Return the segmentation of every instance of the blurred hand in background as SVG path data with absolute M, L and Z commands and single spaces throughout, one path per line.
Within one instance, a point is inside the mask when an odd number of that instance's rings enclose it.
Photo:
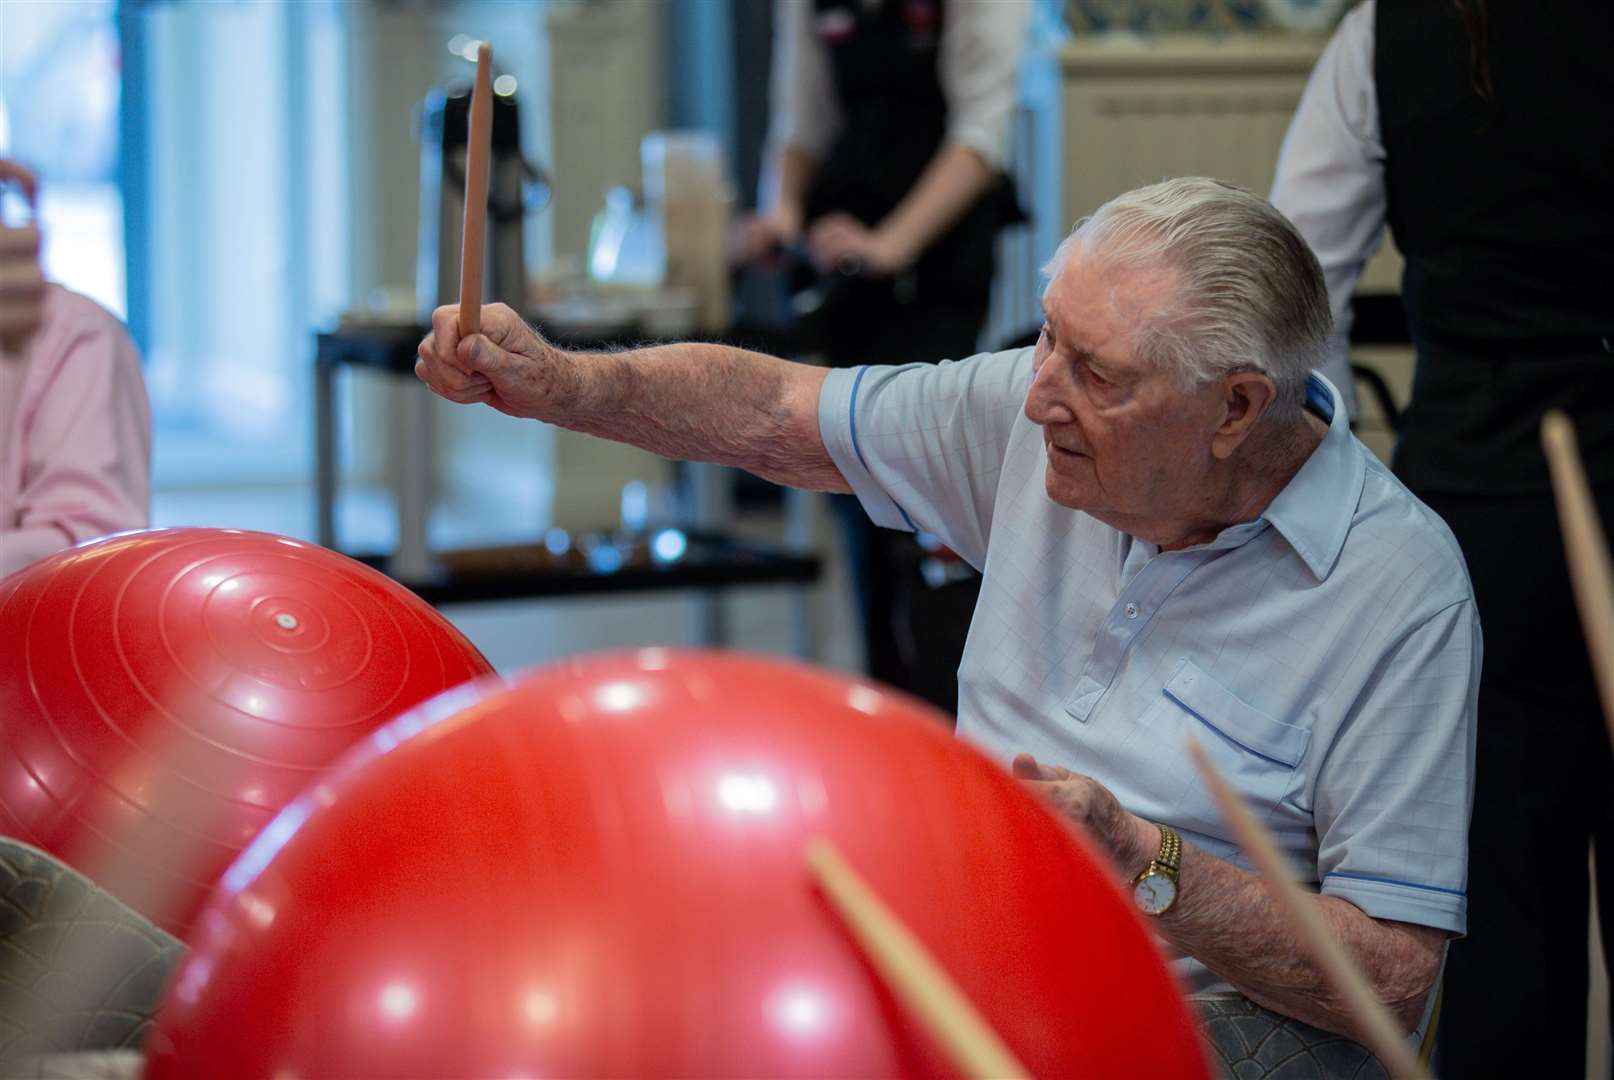
M 45 284 L 40 262 L 40 232 L 33 222 L 14 224 L 0 216 L 0 340 L 8 350 L 16 348 L 41 325 L 45 292 Z M 35 202 L 38 181 L 30 171 L 11 161 L 0 159 L 0 184 L 18 187 L 30 206 Z

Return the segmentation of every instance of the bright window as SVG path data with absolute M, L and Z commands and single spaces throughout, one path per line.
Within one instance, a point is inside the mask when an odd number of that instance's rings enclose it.
M 342 152 L 342 23 L 336 3 L 136 4 L 128 14 L 130 128 L 141 141 L 127 150 L 132 273 L 143 280 L 131 319 L 142 338 L 157 425 L 155 469 L 158 487 L 301 482 L 310 470 L 309 408 L 313 330 L 343 306 L 347 292 L 346 160 Z
M 0 154 L 36 171 L 43 183 L 36 216 L 43 236 L 42 260 L 48 277 L 89 296 L 122 317 L 126 310 L 123 205 L 117 176 L 120 92 L 120 54 L 114 0 L 8 0 L 0 6 Z

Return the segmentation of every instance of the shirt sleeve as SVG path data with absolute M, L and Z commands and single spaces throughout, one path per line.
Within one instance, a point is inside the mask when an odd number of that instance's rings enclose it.
M 827 450 L 874 522 L 884 527 L 933 533 L 974 567 L 983 567 L 998 482 L 1013 426 L 1020 414 L 1030 379 L 1031 348 L 933 364 L 842 369 L 830 372 L 821 391 L 818 422 Z
M 1408 633 L 1376 664 L 1375 673 L 1328 752 L 1318 780 L 1314 810 L 1321 893 L 1345 898 L 1371 916 L 1465 932 L 1468 831 L 1472 802 L 1481 636 L 1472 599 L 1448 605 Z
M 1346 350 L 1351 322 L 1350 300 L 1363 269 L 1382 242 L 1386 212 L 1384 163 L 1373 69 L 1375 4 L 1370 0 L 1349 12 L 1317 63 L 1283 142 L 1271 193 L 1271 202 L 1290 219 L 1318 256 L 1327 285 L 1336 328 L 1324 372 L 1344 393 L 1354 413 L 1355 398 Z
M 149 521 L 151 416 L 136 349 L 120 323 L 90 300 L 53 288 L 44 327 L 33 337 L 18 422 L 21 426 L 21 477 L 16 506 L 0 517 L 0 577 L 71 544 L 124 530 L 146 527 Z
M 775 0 L 773 57 L 770 76 L 770 124 L 767 143 L 775 151 L 787 145 L 796 146 L 816 159 L 823 160 L 842 125 L 840 105 L 830 74 L 828 55 L 813 26 L 813 5 L 811 0 Z
M 1002 169 L 1009 155 L 1019 66 L 1032 12 L 1031 0 L 950 0 L 939 49 L 938 74 L 948 108 L 947 141 L 976 150 L 993 168 Z

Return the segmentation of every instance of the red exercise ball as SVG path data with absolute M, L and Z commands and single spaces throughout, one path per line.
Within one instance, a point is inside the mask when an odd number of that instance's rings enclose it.
M 852 1077 L 954 1073 L 928 1034 L 889 995 L 812 880 L 802 855 L 808 838 L 824 834 L 930 949 L 1033 1075 L 1207 1077 L 1188 1007 L 1141 919 L 1073 830 L 983 755 L 955 740 L 927 705 L 829 673 L 759 657 L 655 650 L 567 661 L 504 687 L 454 690 L 373 735 L 286 809 L 225 875 L 148 1044 L 148 1080 L 239 1075 L 316 1077 L 525 1076 Z
M 448 687 L 492 671 L 485 659 L 455 628 L 405 588 L 352 559 L 314 545 L 261 532 L 189 528 L 123 534 L 60 552 L 0 582 L 0 830 L 61 857 L 168 930 L 183 936 L 212 886 L 253 836 L 325 767 L 359 738 Z

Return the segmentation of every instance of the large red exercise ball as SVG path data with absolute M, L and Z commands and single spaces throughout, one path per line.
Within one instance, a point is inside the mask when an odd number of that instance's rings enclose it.
M 1206 1077 L 1186 1003 L 1138 915 L 1073 830 L 987 758 L 953 739 L 928 706 L 830 673 L 764 658 L 654 649 L 572 661 L 530 674 L 509 688 L 455 690 L 376 733 L 287 808 L 225 875 L 148 1044 L 149 1080 L 236 1075 L 319 1077 L 530 1076 L 851 1077 L 953 1073 L 941 1050 L 887 991 L 811 878 L 802 853 L 810 837 L 825 835 L 931 951 L 1034 1075 Z
M 315 545 L 264 533 L 188 527 L 123 534 L 54 554 L 0 582 L 0 831 L 60 856 L 143 914 L 182 937 L 222 871 L 276 813 L 354 742 L 428 697 L 492 670 L 466 637 L 410 592 L 361 563 Z

